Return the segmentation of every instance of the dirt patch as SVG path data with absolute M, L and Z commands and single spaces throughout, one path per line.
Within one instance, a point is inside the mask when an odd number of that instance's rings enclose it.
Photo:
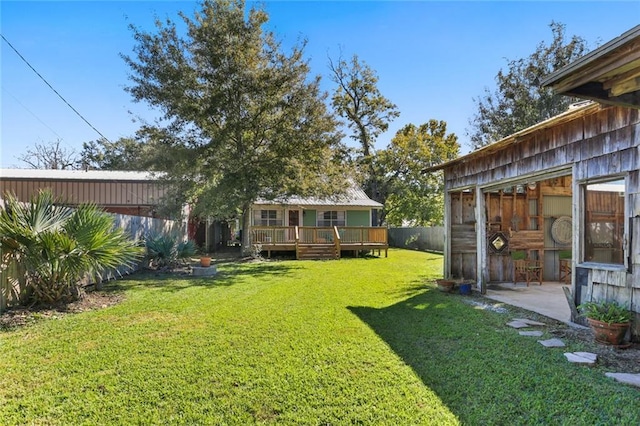
M 0 331 L 14 329 L 28 325 L 44 319 L 53 319 L 62 317 L 71 314 L 100 309 L 115 305 L 124 299 L 124 294 L 113 292 L 94 291 L 85 294 L 82 299 L 66 304 L 62 304 L 54 306 L 38 307 L 18 307 L 12 308 L 4 312 L 0 316 Z
M 597 343 L 594 340 L 593 332 L 589 329 L 579 328 L 575 328 L 565 324 L 559 323 L 549 329 L 550 333 L 559 338 L 579 342 L 585 346 L 585 351 L 598 354 L 598 365 L 606 367 L 610 371 L 614 372 L 635 373 L 640 373 L 640 343 L 630 343 L 622 347 L 618 347 Z

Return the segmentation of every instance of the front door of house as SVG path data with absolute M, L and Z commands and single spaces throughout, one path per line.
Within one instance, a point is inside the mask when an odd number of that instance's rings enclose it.
M 288 225 L 291 226 L 299 226 L 299 210 L 289 210 L 288 217 Z

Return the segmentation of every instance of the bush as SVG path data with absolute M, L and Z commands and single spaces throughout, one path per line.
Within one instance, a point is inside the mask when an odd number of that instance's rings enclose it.
M 133 267 L 142 254 L 141 248 L 120 228 L 115 227 L 114 218 L 93 204 L 83 204 L 74 209 L 57 205 L 51 191 L 43 189 L 27 203 L 19 202 L 13 194 L 6 194 L 5 207 L 0 209 L 0 246 L 4 254 L 3 262 L 12 259 L 23 265 L 25 269 L 26 287 L 35 303 L 50 304 L 77 299 L 82 293 L 80 282 L 87 277 L 100 281 L 104 272 L 123 267 Z
M 578 307 L 580 310 L 586 317 L 609 324 L 618 323 L 627 323 L 631 321 L 632 317 L 631 311 L 615 302 L 586 302 Z
M 193 241 L 181 241 L 175 236 L 163 234 L 147 236 L 145 243 L 147 251 L 147 257 L 151 267 L 163 269 L 172 269 L 185 263 L 191 257 L 197 254 L 197 249 Z

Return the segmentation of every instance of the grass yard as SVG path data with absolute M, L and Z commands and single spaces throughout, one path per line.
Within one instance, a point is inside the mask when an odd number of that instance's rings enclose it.
M 605 378 L 601 367 L 582 367 L 566 363 L 562 352 L 582 350 L 579 343 L 570 343 L 566 349 L 547 349 L 504 325 L 513 315 L 472 308 L 461 296 L 442 294 L 428 281 L 442 274 L 441 255 L 391 249 L 388 258 L 365 258 L 323 262 L 287 261 L 221 265 L 218 277 L 203 279 L 174 276 L 139 276 L 116 284 L 125 295 L 124 302 L 108 308 L 41 321 L 21 329 L 0 332 L 0 424 L 272 424 L 484 424 L 628 424 L 640 424 L 639 391 Z

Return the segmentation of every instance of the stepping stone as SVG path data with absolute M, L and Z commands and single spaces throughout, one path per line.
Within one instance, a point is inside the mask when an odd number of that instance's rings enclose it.
M 517 329 L 520 328 L 525 328 L 530 327 L 530 325 L 526 323 L 519 321 L 515 321 L 515 320 L 508 323 L 506 324 L 509 326 Z
M 640 373 L 636 374 L 628 373 L 618 373 L 607 372 L 605 375 L 614 379 L 619 382 L 631 385 L 636 387 L 640 387 Z
M 521 322 L 532 326 L 543 326 L 547 324 L 540 322 L 528 319 L 516 318 L 517 319 L 513 319 L 513 321 Z
M 555 338 L 551 339 L 545 340 L 539 340 L 538 342 L 544 346 L 547 347 L 564 347 L 565 345 L 563 341 L 559 339 Z
M 597 360 L 597 354 L 586 352 L 576 352 L 572 353 L 564 353 L 564 354 L 568 361 L 572 363 L 581 364 L 594 365 Z
M 523 336 L 528 336 L 539 337 L 543 335 L 543 332 L 541 331 L 520 331 L 519 334 Z

